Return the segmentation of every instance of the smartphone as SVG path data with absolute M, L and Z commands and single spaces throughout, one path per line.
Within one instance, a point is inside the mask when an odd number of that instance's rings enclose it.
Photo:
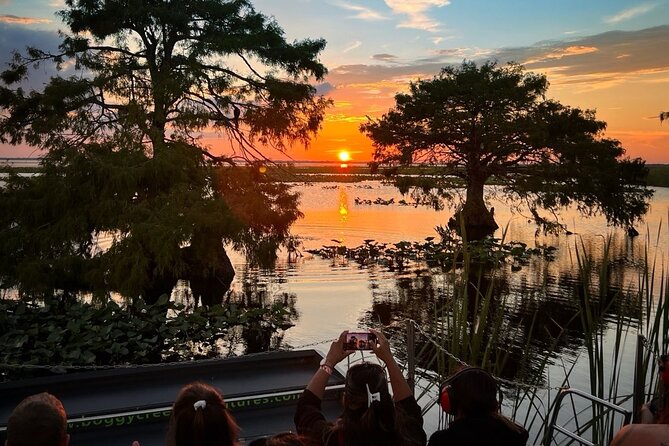
M 371 350 L 373 345 L 375 345 L 377 341 L 376 335 L 370 332 L 347 332 L 345 340 L 344 349 L 349 351 L 354 350 Z

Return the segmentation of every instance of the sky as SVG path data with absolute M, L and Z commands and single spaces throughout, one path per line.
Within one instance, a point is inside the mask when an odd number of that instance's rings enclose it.
M 669 163 L 669 122 L 660 123 L 658 116 L 663 111 L 669 111 L 669 0 L 643 1 L 591 0 L 254 0 L 255 9 L 275 18 L 285 32 L 287 39 L 324 38 L 328 43 L 320 58 L 330 71 L 318 90 L 335 101 L 325 118 L 322 130 L 307 149 L 298 144 L 287 152 L 292 159 L 336 161 L 341 151 L 349 151 L 352 161 L 370 161 L 373 149 L 371 141 L 358 130 L 360 123 L 381 116 L 393 106 L 395 93 L 406 91 L 411 80 L 432 78 L 445 66 L 466 60 L 522 63 L 528 70 L 546 75 L 550 83 L 548 96 L 567 105 L 596 110 L 597 118 L 608 123 L 605 136 L 621 140 L 629 157 L 641 157 L 649 163 Z M 62 0 L 0 0 L 0 63 L 4 64 L 12 50 L 30 45 L 55 45 L 59 40 L 53 31 L 64 27 L 54 13 L 65 5 Z M 32 149 L 0 146 L 0 157 L 23 156 L 36 153 Z M 223 141 L 211 137 L 207 142 L 215 150 L 224 150 Z M 272 158 L 282 158 L 275 152 L 267 154 Z

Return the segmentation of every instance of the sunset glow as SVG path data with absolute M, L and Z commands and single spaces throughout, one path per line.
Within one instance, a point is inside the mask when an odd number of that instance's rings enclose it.
M 333 104 L 326 112 L 321 129 L 306 151 L 299 143 L 285 153 L 265 148 L 267 158 L 321 161 L 370 162 L 374 150 L 368 138 L 359 132 L 360 124 L 380 117 L 395 104 L 395 94 L 407 91 L 412 80 L 433 78 L 446 65 L 460 64 L 464 60 L 482 61 L 493 59 L 502 64 L 512 61 L 522 64 L 527 70 L 546 75 L 550 84 L 548 96 L 567 105 L 595 111 L 598 118 L 608 124 L 603 136 L 620 139 L 628 157 L 641 157 L 649 163 L 669 163 L 669 125 L 660 125 L 659 114 L 669 110 L 669 54 L 665 47 L 669 37 L 669 2 L 646 2 L 642 8 L 621 0 L 592 0 L 586 9 L 572 0 L 545 5 L 535 4 L 530 7 L 520 0 L 486 3 L 486 14 L 482 15 L 476 2 L 405 2 L 387 1 L 353 2 L 253 0 L 257 10 L 276 19 L 290 39 L 323 38 L 328 44 L 319 59 L 329 68 L 326 77 L 312 85 Z M 25 0 L 4 5 L 4 19 L 0 19 L 0 62 L 5 67 L 13 51 L 29 45 L 48 49 L 56 40 L 60 21 L 54 14 L 62 2 Z M 236 145 L 213 131 L 207 131 L 202 142 L 216 154 L 230 153 Z M 0 157 L 39 156 L 33 147 L 0 145 Z M 37 79 L 37 85 L 43 85 L 43 79 Z

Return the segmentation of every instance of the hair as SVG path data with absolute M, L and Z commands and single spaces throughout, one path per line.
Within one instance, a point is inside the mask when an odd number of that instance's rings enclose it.
M 402 436 L 397 430 L 396 413 L 393 401 L 388 389 L 388 385 L 384 369 L 379 365 L 368 363 L 362 363 L 349 368 L 346 377 L 344 407 L 344 411 L 338 423 L 339 432 L 334 433 L 343 436 L 344 443 L 348 446 L 367 445 L 402 445 Z M 368 407 L 368 399 L 367 386 L 371 393 L 380 393 L 380 401 L 373 401 Z
M 202 382 L 194 382 L 183 387 L 179 393 L 173 406 L 168 428 L 167 441 L 168 446 L 231 446 L 236 445 L 239 432 L 239 428 L 225 405 L 222 394 L 215 388 Z M 206 407 L 196 408 L 195 403 L 202 400 L 206 402 Z
M 51 394 L 45 392 L 30 396 L 20 402 L 8 418 L 6 438 L 8 446 L 61 446 L 67 443 L 67 419 L 65 410 L 60 400 Z
M 458 410 L 465 416 L 472 416 L 487 415 L 496 413 L 498 409 L 498 403 L 496 399 L 497 387 L 497 383 L 493 377 L 489 373 L 482 369 L 473 367 L 463 369 L 453 376 L 450 385 L 454 393 L 457 397 Z
M 248 444 L 248 446 L 306 446 L 310 444 L 306 438 L 302 436 L 296 434 L 292 432 L 283 432 L 270 437 L 263 438 L 255 440 Z

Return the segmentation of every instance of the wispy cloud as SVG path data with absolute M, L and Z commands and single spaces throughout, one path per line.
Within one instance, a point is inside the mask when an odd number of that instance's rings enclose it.
M 651 11 L 656 7 L 656 4 L 650 3 L 646 3 L 626 9 L 612 16 L 607 17 L 603 20 L 607 23 L 613 24 L 628 20 Z
M 450 0 L 385 0 L 386 5 L 392 9 L 393 13 L 409 16 L 407 20 L 400 23 L 397 27 L 404 28 L 408 28 L 419 29 L 431 32 L 440 32 L 440 23 L 428 16 L 427 11 L 432 8 L 437 7 L 442 7 L 450 4 Z
M 49 6 L 53 8 L 64 8 L 65 6 L 65 1 L 63 0 L 52 0 L 49 2 Z
M 24 25 L 28 24 L 51 23 L 51 20 L 47 19 L 38 18 L 30 17 L 22 17 L 14 15 L 8 14 L 0 15 L 0 22 L 4 23 L 15 24 L 20 24 Z
M 363 42 L 359 41 L 354 41 L 341 51 L 344 53 L 350 52 L 351 51 L 361 46 Z
M 381 54 L 376 54 L 371 57 L 372 59 L 380 61 L 388 62 L 392 62 L 396 61 L 397 57 L 397 56 L 391 54 L 383 53 Z
M 333 3 L 334 5 L 347 10 L 355 12 L 356 14 L 350 17 L 356 19 L 368 21 L 373 21 L 388 20 L 388 18 L 382 14 L 372 9 L 358 5 L 353 4 L 345 2 L 338 1 Z
M 559 48 L 555 49 L 543 54 L 539 57 L 535 59 L 530 59 L 523 62 L 526 64 L 530 64 L 552 59 L 557 60 L 567 57 L 572 56 L 592 53 L 598 51 L 598 48 L 592 46 L 578 45 L 573 45 L 563 48 Z

